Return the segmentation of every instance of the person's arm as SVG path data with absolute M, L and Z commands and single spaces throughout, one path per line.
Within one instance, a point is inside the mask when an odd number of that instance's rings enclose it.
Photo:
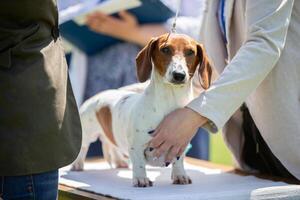
M 258 86 L 261 83 L 276 64 L 284 47 L 292 11 L 294 0 L 285 1 L 281 0 L 265 0 L 263 1 L 247 1 L 246 9 L 247 29 L 247 37 L 245 42 L 220 76 L 218 80 L 214 82 L 212 86 L 189 104 L 188 107 L 209 119 L 215 124 L 218 129 L 222 128 L 226 122 L 246 99 Z
M 111 36 L 125 41 L 130 42 L 137 44 L 141 46 L 145 46 L 149 41 L 153 37 L 155 37 L 165 33 L 171 30 L 171 27 L 174 21 L 174 18 L 169 18 L 166 23 L 141 24 L 143 25 L 138 24 L 137 19 L 128 12 L 124 11 L 119 13 L 120 19 L 115 17 L 110 16 L 99 12 L 96 12 L 88 16 L 87 20 L 87 24 L 93 31 Z M 201 15 L 198 17 L 178 17 L 177 21 L 176 32 L 186 34 L 198 40 L 199 36 L 200 25 Z
M 190 140 L 194 135 L 195 127 L 203 126 L 208 119 L 211 121 L 220 129 L 235 111 L 265 78 L 275 65 L 279 58 L 282 50 L 284 47 L 294 1 L 290 0 L 285 1 L 281 0 L 261 0 L 259 1 L 247 1 L 247 9 L 246 14 L 248 31 L 246 40 L 244 44 L 216 82 L 206 91 L 197 98 L 187 105 L 187 108 L 179 109 L 167 115 L 154 132 L 154 137 L 150 142 L 149 146 L 155 149 L 154 155 L 158 157 L 164 153 L 169 152 L 165 162 L 169 162 L 175 157 L 179 156 L 182 151 Z M 191 112 L 191 109 L 196 112 Z
M 87 20 L 87 24 L 90 28 L 92 30 L 96 32 L 111 36 L 125 41 L 130 42 L 137 44 L 141 46 L 145 46 L 152 37 L 155 37 L 167 32 L 166 28 L 161 24 L 148 24 L 142 25 L 138 24 L 137 19 L 128 12 L 124 11 L 119 13 L 120 18 L 113 17 L 99 12 L 96 12 L 88 16 Z

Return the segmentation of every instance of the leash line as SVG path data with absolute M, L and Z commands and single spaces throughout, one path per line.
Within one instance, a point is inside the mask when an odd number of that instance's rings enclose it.
M 173 23 L 172 22 L 172 27 L 169 33 L 168 34 L 167 39 L 166 37 L 165 45 L 168 40 L 171 33 L 176 33 L 176 25 L 179 12 L 181 4 L 181 0 L 177 0 L 177 5 L 176 12 Z
M 181 4 L 181 0 L 177 0 L 177 4 L 176 13 L 172 26 L 171 31 L 171 33 L 176 33 L 176 25 L 179 12 Z

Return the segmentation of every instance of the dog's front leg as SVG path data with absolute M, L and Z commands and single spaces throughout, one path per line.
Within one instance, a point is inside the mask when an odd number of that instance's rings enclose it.
M 183 156 L 180 157 L 180 158 L 173 163 L 172 168 L 172 176 L 173 184 L 191 184 L 192 182 L 189 176 L 187 176 L 187 175 L 184 168 L 183 160 Z
M 149 187 L 153 185 L 153 184 L 149 179 L 146 174 L 146 167 L 145 169 L 146 163 L 144 153 L 144 147 L 142 146 L 132 146 L 129 151 L 130 153 L 130 158 L 132 162 L 133 178 L 133 186 L 136 187 Z

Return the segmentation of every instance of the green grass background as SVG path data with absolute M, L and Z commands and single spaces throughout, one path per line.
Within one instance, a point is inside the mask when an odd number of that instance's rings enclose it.
M 210 133 L 209 135 L 210 139 L 209 152 L 209 159 L 211 162 L 228 165 L 233 165 L 233 159 L 229 150 L 225 144 L 221 133 L 214 134 Z

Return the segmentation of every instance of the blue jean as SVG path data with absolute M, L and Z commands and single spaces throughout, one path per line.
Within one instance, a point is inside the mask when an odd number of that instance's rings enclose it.
M 188 156 L 204 160 L 208 160 L 209 158 L 209 134 L 205 129 L 201 128 L 199 128 L 196 135 L 194 137 L 191 142 L 192 146 L 192 147 L 187 154 L 187 156 Z
M 53 171 L 38 174 L 34 174 L 21 176 L 0 176 L 0 199 L 7 200 L 56 200 L 58 191 L 58 169 Z

